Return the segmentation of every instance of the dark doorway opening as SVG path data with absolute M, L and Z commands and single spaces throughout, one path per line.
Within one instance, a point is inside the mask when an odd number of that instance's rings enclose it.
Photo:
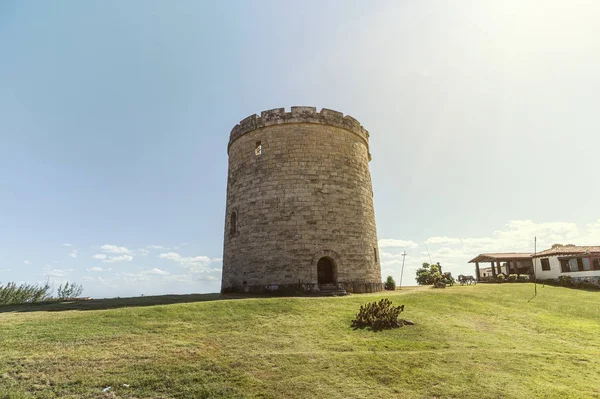
M 318 284 L 334 284 L 334 267 L 333 260 L 327 257 L 323 257 L 318 260 L 317 266 Z

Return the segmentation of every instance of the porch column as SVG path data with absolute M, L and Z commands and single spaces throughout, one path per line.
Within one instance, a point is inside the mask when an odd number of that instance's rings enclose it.
M 489 263 L 491 264 L 492 275 L 493 277 L 497 277 L 495 276 L 497 275 L 495 265 L 493 261 Z
M 480 279 L 480 275 L 479 262 L 475 262 L 476 270 L 476 278 L 479 282 Z
M 502 274 L 501 266 L 501 262 L 499 261 L 495 262 L 497 263 L 497 274 Z

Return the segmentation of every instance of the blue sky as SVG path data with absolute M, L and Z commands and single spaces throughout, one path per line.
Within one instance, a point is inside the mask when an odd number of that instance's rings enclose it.
M 105 296 L 219 291 L 227 163 L 226 147 L 229 131 L 240 119 L 265 109 L 303 105 L 332 108 L 354 116 L 371 132 L 372 172 L 383 273 L 399 277 L 401 251 L 408 251 L 405 280 L 411 282 L 416 267 L 430 256 L 457 274 L 473 271 L 466 261 L 482 251 L 531 250 L 535 234 L 543 247 L 553 243 L 600 244 L 600 213 L 597 207 L 600 136 L 597 106 L 600 89 L 600 4 L 589 1 L 419 1 L 317 1 L 291 2 L 269 1 L 178 2 L 156 1 L 2 1 L 0 9 L 0 281 L 79 281 L 89 296 Z

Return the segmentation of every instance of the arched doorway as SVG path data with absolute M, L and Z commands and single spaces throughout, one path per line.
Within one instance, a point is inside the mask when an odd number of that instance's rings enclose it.
M 332 259 L 328 257 L 323 257 L 318 260 L 317 266 L 317 270 L 318 284 L 332 284 L 335 282 L 334 275 L 334 263 Z

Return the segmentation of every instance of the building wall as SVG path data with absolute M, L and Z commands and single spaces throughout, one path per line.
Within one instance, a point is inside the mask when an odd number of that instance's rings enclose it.
M 229 163 L 223 261 L 222 290 L 260 291 L 266 288 L 294 285 L 317 285 L 317 262 L 324 255 L 334 260 L 336 281 L 355 291 L 374 291 L 382 289 L 379 258 L 369 163 L 368 133 L 352 118 L 333 111 L 323 110 L 318 114 L 314 108 L 298 107 L 287 113 L 282 109 L 263 112 L 260 117 L 255 115 L 244 120 L 232 131 L 229 148 Z M 232 235 L 231 218 L 234 211 L 237 215 L 237 229 Z M 254 151 L 259 141 L 262 153 L 257 156 Z
M 600 270 L 581 271 L 573 272 L 561 272 L 561 265 L 558 256 L 550 256 L 546 257 L 543 257 L 549 259 L 550 267 L 550 271 L 543 271 L 541 268 L 541 258 L 534 258 L 534 264 L 536 275 L 538 279 L 556 279 L 560 276 L 570 276 L 574 278 L 592 277 L 596 277 L 600 276 Z

